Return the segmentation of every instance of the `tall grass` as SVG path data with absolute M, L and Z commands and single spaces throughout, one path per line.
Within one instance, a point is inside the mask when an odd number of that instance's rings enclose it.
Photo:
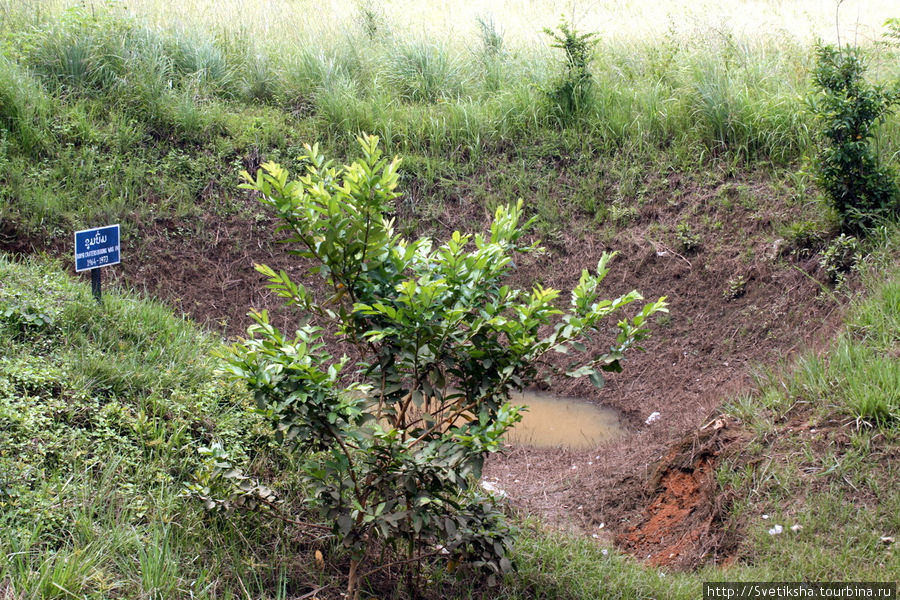
M 535 22 L 530 35 L 521 30 L 521 17 L 507 8 L 499 14 L 475 13 L 470 21 L 438 31 L 441 14 L 415 28 L 392 12 L 334 3 L 320 21 L 301 11 L 291 11 L 286 21 L 296 26 L 289 32 L 269 14 L 279 8 L 279 0 L 270 0 L 250 22 L 244 17 L 232 25 L 220 18 L 236 8 L 226 4 L 204 15 L 197 12 L 202 3 L 171 6 L 132 1 L 113 11 L 92 4 L 90 10 L 71 9 L 59 20 L 43 20 L 29 33 L 25 51 L 10 53 L 19 63 L 33 70 L 53 93 L 103 94 L 142 117 L 180 133 L 208 133 L 210 127 L 184 104 L 186 99 L 202 108 L 205 102 L 220 100 L 268 104 L 319 116 L 320 125 L 332 136 L 353 135 L 364 129 L 401 142 L 405 151 L 435 153 L 463 144 L 480 148 L 508 141 L 525 142 L 542 132 L 571 126 L 589 135 L 593 143 L 606 150 L 679 147 L 683 153 L 707 157 L 725 154 L 786 164 L 810 150 L 810 119 L 799 100 L 808 90 L 809 45 L 806 36 L 779 31 L 750 33 L 706 19 L 689 28 L 641 37 L 609 33 L 594 51 L 594 93 L 577 124 L 561 123 L 542 93 L 564 69 L 564 60 L 537 35 L 541 27 L 555 21 Z M 887 149 L 898 148 L 896 116 L 885 127 Z M 813 32 L 827 31 L 819 11 L 806 24 Z M 597 23 L 598 14 L 581 13 L 580 21 Z M 45 2 L 44 14 L 61 3 Z M 636 13 L 646 9 L 635 2 L 631 7 Z M 348 13 L 347 26 L 335 19 Z M 887 49 L 883 63 L 894 64 Z M 890 78 L 895 68 L 881 69 Z
M 833 15 L 817 12 L 783 30 L 749 31 L 743 22 L 716 22 L 718 9 L 677 22 L 649 17 L 647 6 L 635 0 L 612 10 L 593 5 L 565 11 L 582 32 L 601 32 L 591 60 L 592 90 L 576 119 L 562 119 L 549 94 L 566 69 L 565 58 L 540 31 L 558 20 L 543 4 L 530 6 L 460 4 L 456 20 L 436 9 L 428 20 L 412 21 L 400 0 L 381 5 L 333 0 L 315 14 L 289 7 L 285 0 L 257 0 L 240 15 L 233 1 L 211 7 L 203 0 L 175 3 L 129 0 L 120 3 L 31 0 L 20 3 L 0 0 L 0 181 L 0 214 L 26 235 L 78 227 L 99 216 L 145 215 L 154 207 L 184 215 L 198 212 L 199 192 L 218 179 L 231 183 L 244 155 L 287 156 L 313 137 L 340 155 L 361 131 L 380 135 L 389 152 L 403 154 L 411 176 L 444 177 L 477 171 L 485 156 L 540 152 L 616 157 L 647 163 L 661 157 L 680 168 L 703 168 L 718 159 L 732 165 L 748 161 L 794 168 L 813 151 L 812 118 L 804 109 L 811 49 L 802 27 L 827 36 Z M 900 77 L 897 47 L 871 46 L 873 78 L 888 82 Z M 882 124 L 878 148 L 887 161 L 900 158 L 900 114 Z M 889 7 L 877 4 L 866 13 L 874 33 L 873 15 L 889 14 Z M 771 19 L 797 18 L 794 9 L 778 9 Z M 743 0 L 733 0 L 721 10 L 743 8 Z M 672 15 L 686 6 L 671 0 Z M 616 24 L 636 26 L 627 36 Z M 638 27 L 635 14 L 648 20 Z
M 0 55 L 0 130 L 5 130 L 26 155 L 36 158 L 51 145 L 53 136 L 51 125 L 53 110 L 53 102 L 39 83 L 17 64 Z

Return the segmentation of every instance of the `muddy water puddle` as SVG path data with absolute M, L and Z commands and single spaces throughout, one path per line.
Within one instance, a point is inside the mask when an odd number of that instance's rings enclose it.
M 526 405 L 529 409 L 523 412 L 523 420 L 506 434 L 508 443 L 542 448 L 555 447 L 564 447 L 574 449 L 586 449 L 594 447 L 600 443 L 620 436 L 625 433 L 616 411 L 593 405 L 583 400 L 555 396 L 539 392 L 525 392 L 511 396 L 511 403 L 515 405 Z

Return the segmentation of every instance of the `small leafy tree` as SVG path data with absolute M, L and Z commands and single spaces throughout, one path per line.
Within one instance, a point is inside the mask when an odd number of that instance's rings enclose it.
M 593 76 L 590 71 L 593 50 L 597 43 L 596 33 L 581 34 L 563 18 L 558 27 L 558 32 L 546 27 L 543 32 L 552 39 L 551 47 L 564 50 L 566 64 L 565 71 L 561 79 L 550 89 L 546 93 L 554 108 L 562 119 L 569 119 L 581 113 L 590 101 L 593 85 Z
M 534 383 L 545 368 L 602 384 L 602 371 L 618 371 L 623 354 L 647 334 L 646 319 L 667 308 L 663 298 L 644 305 L 633 318 L 622 318 L 610 350 L 559 368 L 543 359 L 549 352 L 586 352 L 582 340 L 599 333 L 606 319 L 642 297 L 634 291 L 613 300 L 600 300 L 599 287 L 611 256 L 604 254 L 594 274 L 584 271 L 565 309 L 556 306 L 560 291 L 538 287 L 527 293 L 502 284 L 515 252 L 535 252 L 538 246 L 522 242 L 529 223 L 521 224 L 522 202 L 498 209 L 488 235 L 455 234 L 439 247 L 426 237 L 410 242 L 397 235 L 387 214 L 396 193 L 398 160 L 384 160 L 375 137 L 361 137 L 362 160 L 337 168 L 307 145 L 305 173 L 295 180 L 279 164 L 267 163 L 245 185 L 277 212 L 294 254 L 312 261 L 326 291 L 318 295 L 283 272 L 259 265 L 272 290 L 301 311 L 305 322 L 292 338 L 284 335 L 270 323 L 265 312 L 254 312 L 250 339 L 235 345 L 227 356 L 227 370 L 254 390 L 258 407 L 274 425 L 277 439 L 306 454 L 305 477 L 313 492 L 310 502 L 351 553 L 347 594 L 353 598 L 367 572 L 366 561 L 375 543 L 395 549 L 410 569 L 426 556 L 440 552 L 494 576 L 512 567 L 506 555 L 510 540 L 499 509 L 476 487 L 485 454 L 498 450 L 505 430 L 520 418 L 518 408 L 508 405 L 510 393 Z M 272 490 L 251 484 L 218 455 L 219 466 L 264 504 L 273 502 Z M 338 340 L 355 349 L 357 359 L 335 358 L 327 351 L 326 340 Z
M 830 45 L 820 45 L 817 49 L 817 61 L 812 74 L 817 93 L 810 99 L 813 111 L 821 125 L 821 145 L 818 158 L 818 180 L 841 218 L 843 230 L 859 232 L 869 228 L 878 221 L 897 213 L 899 207 L 896 173 L 880 162 L 872 144 L 876 124 L 881 123 L 900 99 L 900 87 L 892 92 L 865 80 L 866 63 L 858 48 L 852 47 L 837 48 Z

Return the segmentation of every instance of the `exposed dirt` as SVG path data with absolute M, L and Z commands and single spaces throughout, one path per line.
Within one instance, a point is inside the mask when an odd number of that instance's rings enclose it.
M 815 260 L 780 256 L 772 226 L 781 218 L 779 201 L 763 179 L 748 184 L 757 208 L 752 211 L 741 208 L 724 210 L 713 205 L 721 189 L 689 189 L 682 204 L 670 202 L 664 194 L 643 207 L 637 220 L 608 242 L 602 242 L 588 231 L 571 232 L 564 249 L 528 267 L 545 285 L 565 289 L 573 286 L 580 268 L 594 264 L 603 250 L 618 250 L 621 258 L 608 278 L 611 294 L 638 288 L 648 299 L 666 295 L 670 303 L 671 317 L 658 320 L 645 352 L 630 355 L 623 373 L 609 379 L 604 389 L 598 391 L 576 381 L 557 382 L 556 393 L 578 396 L 620 410 L 632 434 L 586 452 L 517 448 L 488 463 L 485 475 L 510 496 L 514 505 L 526 513 L 541 515 L 548 523 L 584 531 L 606 545 L 616 541 L 639 557 L 675 567 L 692 566 L 717 548 L 716 518 L 709 478 L 719 459 L 713 454 L 681 471 L 669 471 L 661 488 L 646 485 L 659 461 L 670 455 L 672 444 L 712 419 L 722 403 L 752 389 L 754 367 L 781 363 L 798 350 L 815 347 L 831 336 L 840 320 L 839 306 L 819 299 L 822 278 Z M 674 250 L 673 229 L 686 217 L 705 243 L 698 253 L 687 254 Z M 731 298 L 729 282 L 741 275 L 747 282 L 742 294 Z M 673 521 L 687 519 L 687 524 L 677 526 L 662 518 L 666 515 Z M 660 418 L 648 425 L 645 421 L 655 411 Z M 708 505 L 702 510 L 692 502 L 698 498 Z M 684 185 L 678 177 L 672 186 Z
M 611 377 L 602 391 L 581 380 L 555 382 L 553 391 L 620 410 L 630 434 L 589 451 L 513 448 L 487 462 L 485 476 L 507 492 L 515 509 L 540 516 L 547 524 L 580 530 L 607 544 L 615 542 L 655 564 L 683 567 L 695 565 L 718 543 L 712 473 L 737 429 L 734 425 L 716 431 L 707 439 L 695 431 L 714 416 L 723 402 L 752 388 L 752 366 L 777 363 L 830 337 L 839 321 L 840 309 L 832 300 L 820 301 L 822 275 L 815 259 L 786 256 L 777 243 L 773 225 L 788 220 L 791 213 L 763 175 L 703 185 L 692 182 L 691 177 L 672 173 L 643 205 L 633 221 L 612 234 L 610 228 L 595 228 L 588 218 L 562 227 L 548 254 L 522 259 L 514 282 L 527 287 L 536 282 L 566 291 L 576 284 L 582 268 L 593 268 L 605 250 L 620 253 L 605 284 L 610 297 L 638 288 L 647 298 L 668 297 L 671 313 L 655 322 L 645 353 L 632 353 L 625 362 L 625 373 Z M 263 288 L 264 278 L 252 269 L 255 261 L 289 271 L 301 280 L 304 269 L 281 245 L 272 242 L 274 223 L 249 198 L 238 214 L 178 220 L 165 216 L 140 225 L 141 236 L 126 232 L 122 266 L 107 270 L 114 281 L 161 298 L 213 328 L 234 336 L 245 330 L 249 307 L 272 309 L 276 325 L 288 325 L 295 319 Z M 470 230 L 486 223 L 487 211 L 467 202 L 462 186 L 440 216 L 429 216 L 429 224 Z M 45 250 L 71 261 L 67 240 L 44 242 L 24 241 L 6 231 L 0 238 L 0 249 L 27 252 Z M 701 240 L 701 249 L 690 253 L 680 250 L 675 237 L 675 226 L 686 220 Z M 680 443 L 687 433 L 702 442 L 686 464 Z M 721 202 L 739 182 L 752 202 Z M 414 201 L 401 198 L 400 215 L 414 214 Z M 601 351 L 610 341 L 599 339 L 591 350 Z M 652 425 L 644 422 L 653 411 L 661 415 Z M 733 294 L 736 279 L 747 282 Z
M 657 464 L 646 486 L 647 491 L 652 498 L 637 523 L 618 536 L 616 543 L 653 565 L 686 568 L 694 567 L 711 552 L 727 553 L 728 548 L 724 547 L 725 531 L 719 525 L 723 522 L 722 504 L 717 492 L 715 470 L 729 451 L 750 437 L 741 430 L 738 423 L 724 418 L 718 418 L 689 434 L 679 443 L 672 446 L 668 454 Z

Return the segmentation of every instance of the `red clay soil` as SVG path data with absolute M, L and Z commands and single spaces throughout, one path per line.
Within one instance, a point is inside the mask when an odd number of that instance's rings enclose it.
M 787 209 L 764 175 L 740 181 L 753 201 L 751 209 L 740 203 L 721 203 L 735 182 L 699 186 L 683 175 L 672 174 L 640 209 L 637 219 L 615 232 L 594 227 L 590 219 L 566 224 L 546 255 L 523 257 L 514 278 L 520 286 L 542 285 L 567 290 L 575 285 L 583 268 L 593 268 L 604 251 L 620 252 L 604 285 L 609 297 L 638 288 L 647 298 L 668 297 L 671 313 L 652 324 L 653 337 L 624 361 L 625 372 L 611 377 L 601 391 L 582 380 L 555 381 L 552 392 L 618 409 L 628 434 L 589 450 L 514 448 L 489 460 L 484 473 L 508 494 L 514 509 L 540 517 L 546 524 L 582 531 L 608 545 L 614 542 L 657 565 L 692 566 L 717 545 L 712 475 L 719 455 L 703 451 L 681 467 L 658 470 L 675 447 L 715 415 L 723 402 L 753 387 L 753 366 L 779 363 L 795 353 L 832 337 L 841 313 L 834 301 L 820 301 L 822 275 L 816 261 L 785 255 L 776 242 L 775 225 L 791 220 L 796 209 Z M 297 316 L 278 308 L 281 304 L 263 288 L 264 278 L 252 269 L 256 261 L 302 276 L 304 270 L 273 237 L 274 223 L 248 198 L 245 210 L 234 216 L 176 220 L 165 216 L 141 225 L 142 236 L 125 237 L 122 266 L 107 270 L 122 285 L 146 291 L 229 336 L 242 333 L 250 320 L 245 315 L 250 307 L 272 309 L 278 326 L 291 326 Z M 485 210 L 473 207 L 462 190 L 455 206 L 451 202 L 439 222 L 449 228 L 468 230 L 487 224 Z M 686 219 L 702 241 L 701 249 L 690 254 L 678 250 L 674 227 Z M 7 236 L 0 240 L 0 249 L 30 253 L 34 246 Z M 38 246 L 70 261 L 66 239 Z M 718 433 L 711 447 L 724 447 L 735 426 Z M 729 283 L 740 276 L 747 284 L 734 298 Z M 603 351 L 609 339 L 596 341 L 590 351 Z M 649 425 L 644 421 L 655 411 L 661 418 Z
M 715 471 L 727 451 L 740 446 L 749 436 L 743 435 L 737 423 L 720 417 L 687 436 L 678 444 L 674 445 L 664 459 L 658 463 L 646 486 L 653 499 L 644 510 L 639 521 L 616 538 L 617 544 L 652 565 L 682 568 L 696 567 L 711 551 L 726 552 L 722 507 L 715 479 Z

